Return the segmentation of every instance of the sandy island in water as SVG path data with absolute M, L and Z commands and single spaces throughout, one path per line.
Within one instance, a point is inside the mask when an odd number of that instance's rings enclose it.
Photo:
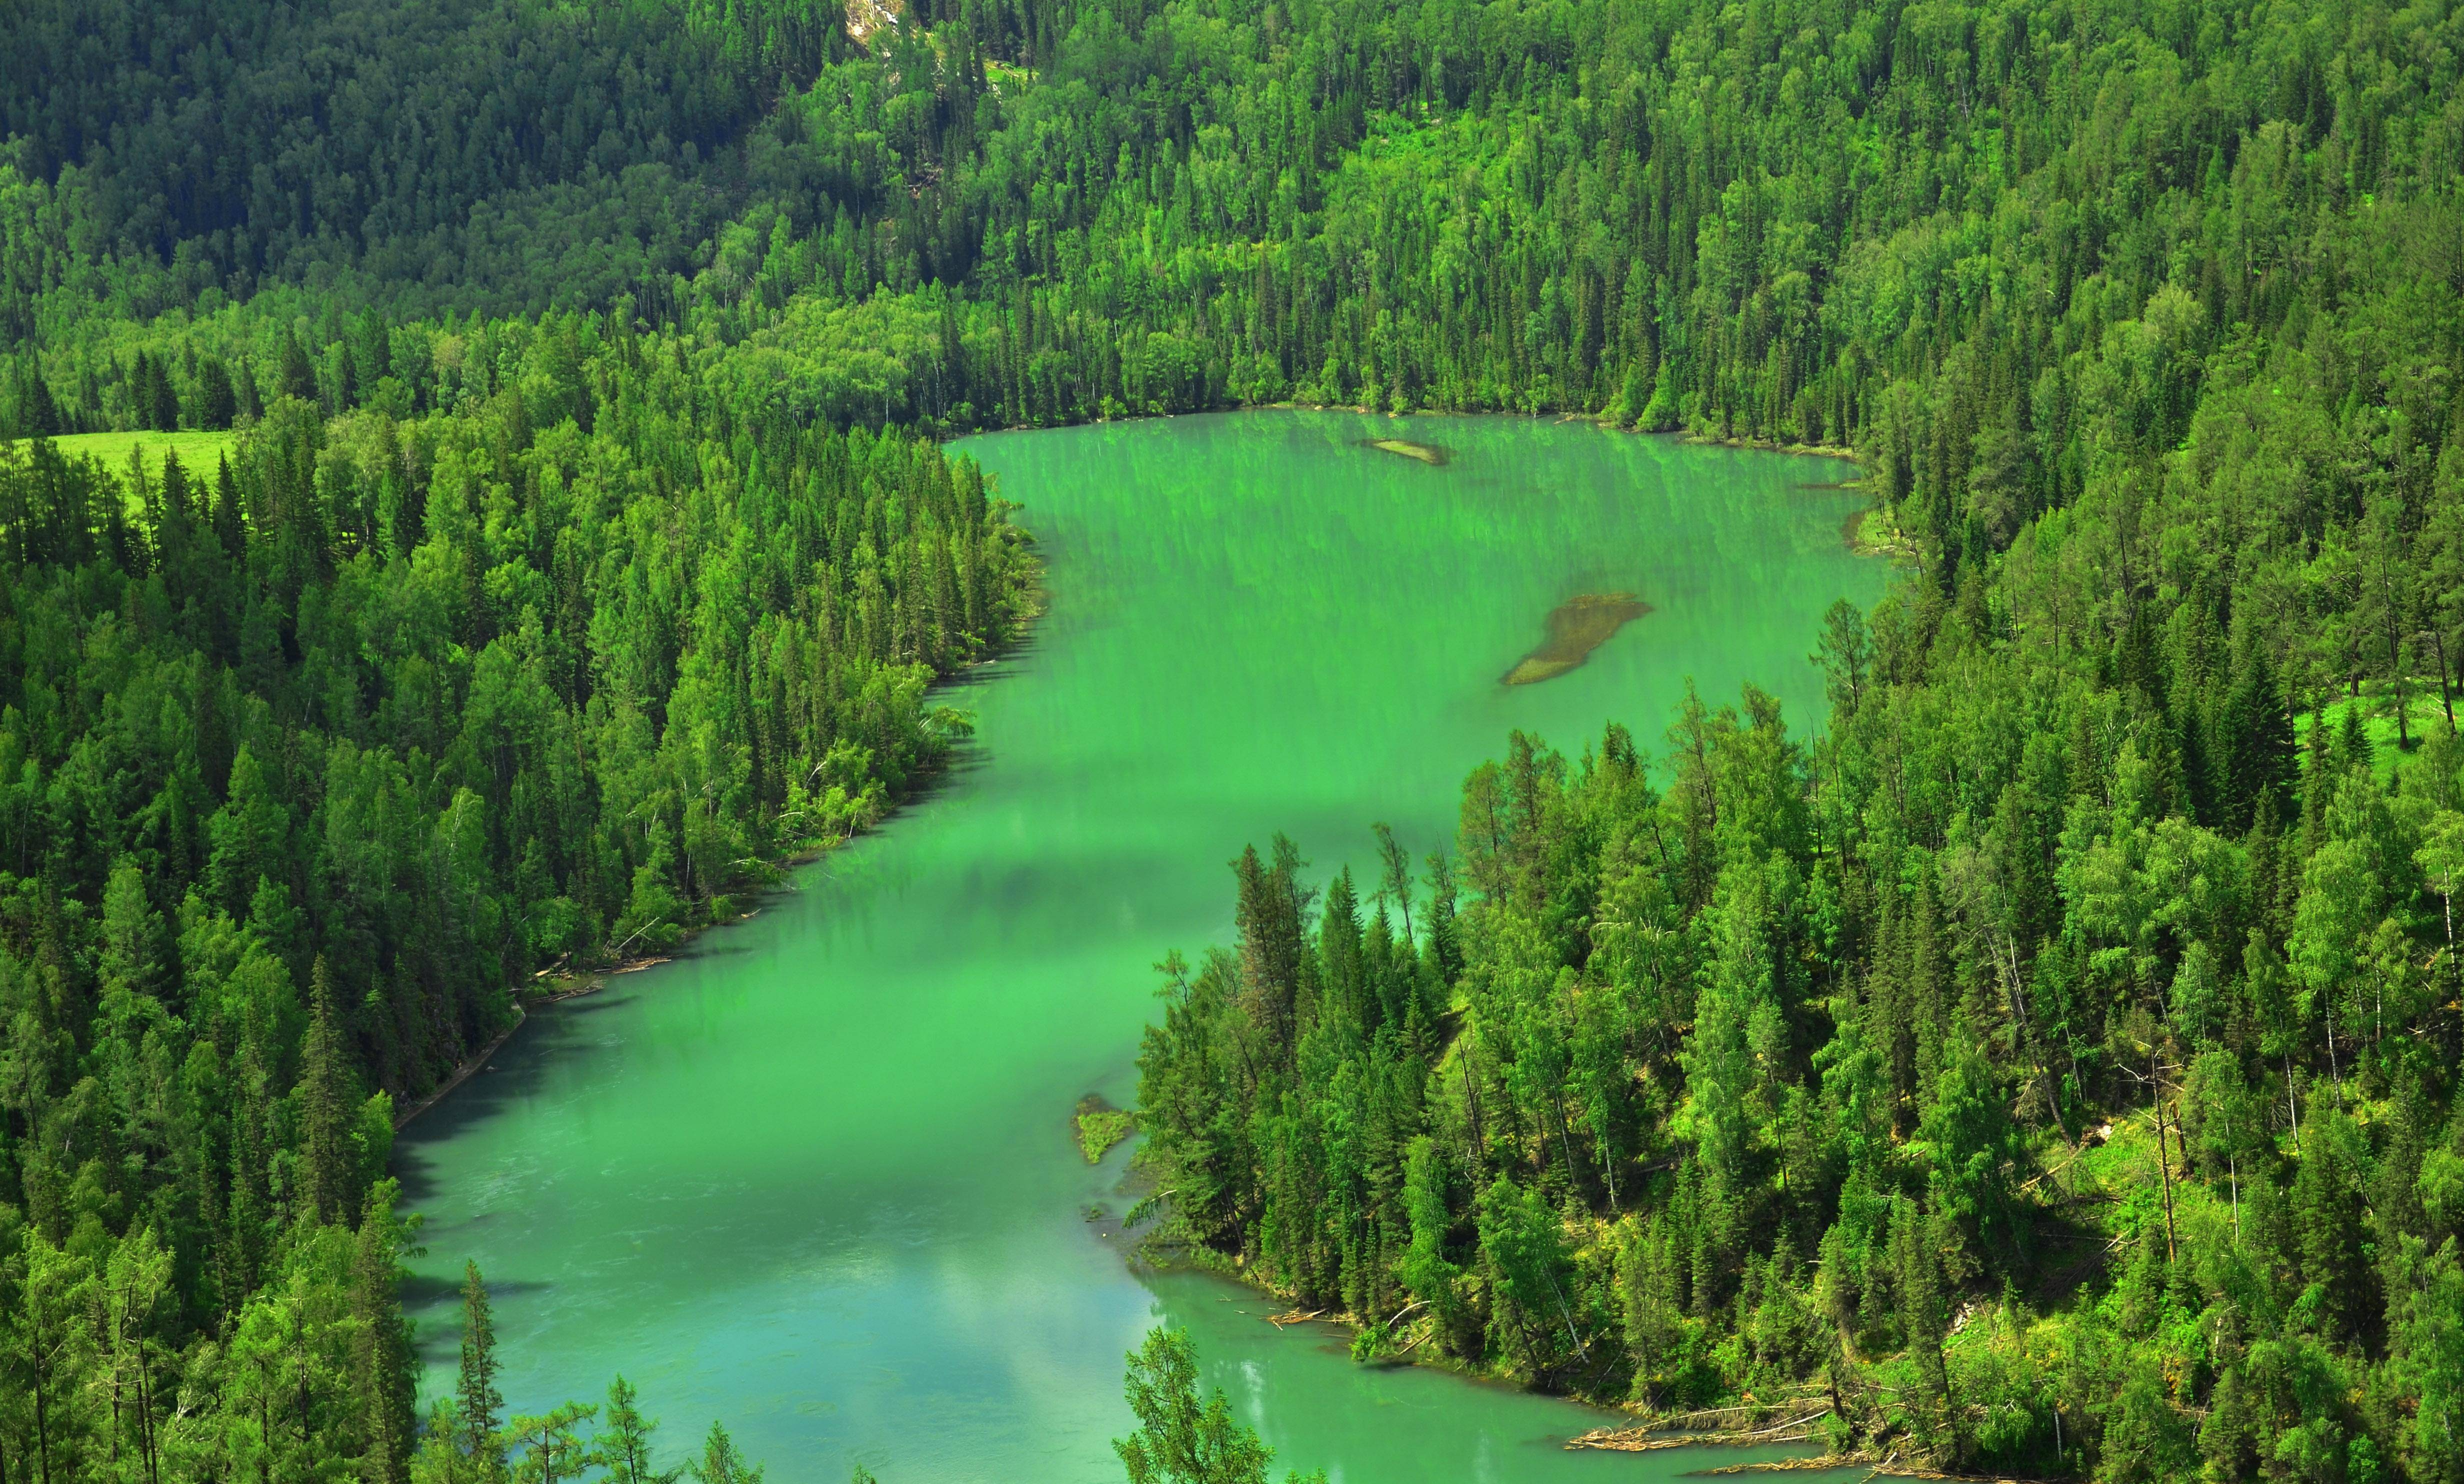
M 1504 685 L 1529 684 L 1553 678 L 1582 664 L 1589 654 L 1629 622 L 1652 612 L 1652 609 L 1630 593 L 1580 594 L 1551 611 L 1547 619 L 1548 638 L 1502 677 Z
M 1379 451 L 1418 460 L 1433 466 L 1441 466 L 1449 462 L 1449 454 L 1439 446 L 1422 444 L 1398 438 L 1371 439 L 1369 446 Z

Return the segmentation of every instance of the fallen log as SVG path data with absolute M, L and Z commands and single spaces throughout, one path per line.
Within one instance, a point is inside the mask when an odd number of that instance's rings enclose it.
M 1622 1429 L 1599 1428 L 1569 1441 L 1566 1448 L 1637 1452 L 1698 1446 L 1750 1446 L 1809 1440 L 1814 1435 L 1810 1429 L 1830 1414 L 1827 1408 L 1756 1429 L 1722 1431 L 1671 1430 L 1655 1433 L 1649 1425 Z

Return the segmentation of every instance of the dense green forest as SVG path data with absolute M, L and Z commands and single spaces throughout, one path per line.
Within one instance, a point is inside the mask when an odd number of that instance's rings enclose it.
M 313 281 L 320 292 L 423 305 L 458 286 L 497 309 L 600 302 L 632 282 L 686 265 L 692 250 L 741 199 L 743 143 L 782 90 L 808 81 L 846 43 L 835 19 L 812 8 L 749 0 L 604 5 L 513 4 L 477 0 L 316 0 L 296 7 L 209 0 L 28 0 L 11 15 L 11 46 L 0 59 L 0 134 L 11 146 L 9 288 L 0 294 L 0 333 L 22 339 L 96 311 L 140 317 L 244 299 L 264 283 Z
M 966 720 L 930 701 L 930 683 L 1003 641 L 1023 615 L 1033 562 L 976 468 L 913 434 L 803 424 L 736 394 L 727 353 L 576 317 L 484 323 L 440 340 L 455 408 L 399 420 L 378 408 L 322 411 L 303 363 L 215 469 L 114 472 L 33 440 L 0 457 L 0 1005 L 9 1028 L 0 1089 L 0 1306 L 11 1345 L 0 1388 L 0 1453 L 20 1477 L 289 1477 L 305 1464 L 397 1479 L 409 1461 L 410 1358 L 393 1288 L 402 1235 L 385 1171 L 395 1113 L 506 1026 L 534 973 L 660 951 L 775 876 L 770 863 L 861 829 L 939 758 Z
M 1176 972 L 1141 1103 L 1174 1232 L 1298 1296 L 1360 1317 L 1365 1353 L 1430 1350 L 1660 1410 L 1818 1395 L 1842 1443 L 2037 1473 L 2367 1480 L 2464 1478 L 2464 1195 L 2450 888 L 2464 848 L 2453 704 L 2464 637 L 2461 19 L 2451 5 L 1474 0 L 918 0 L 858 40 L 831 14 L 754 0 L 187 0 L 19 8 L 0 67 L 0 1465 L 11 1477 L 404 1475 L 414 1452 L 386 1157 L 392 1113 L 503 1026 L 535 971 L 654 950 L 896 798 L 959 728 L 926 687 L 1017 631 L 1033 567 L 998 498 L 932 441 L 951 430 L 1276 401 L 1591 413 L 1623 426 L 1849 449 L 1919 559 L 1895 597 L 1809 637 L 1833 677 L 1828 720 L 1687 704 L 1661 754 L 1614 729 L 1573 760 L 1525 738 L 1466 786 L 1463 831 L 1425 894 L 1399 846 L 1377 885 L 1310 882 L 1291 851 L 1240 863 L 1238 950 Z M 233 432 L 216 467 L 121 470 L 61 457 L 49 434 L 147 428 Z M 565 1470 L 554 1447 L 494 1452 L 476 1429 L 429 1468 Z
M 1656 749 L 1616 725 L 1572 759 L 1524 736 L 1465 784 L 1460 833 L 1425 896 L 1391 840 L 1379 880 L 1311 882 L 1288 844 L 1237 862 L 1238 946 L 1168 970 L 1169 1009 L 1142 1057 L 1141 1115 L 1175 1235 L 1297 1297 L 1356 1317 L 1362 1355 L 1429 1351 L 1667 1415 L 1726 1406 L 1764 1423 L 1829 1413 L 1816 1437 L 1946 1467 L 2113 1478 L 2464 1478 L 2458 986 L 2451 906 L 2464 845 L 2464 753 L 2453 721 L 2464 547 L 2456 17 L 2438 11 L 2186 9 L 2101 39 L 2083 12 L 1906 9 L 1882 45 L 1855 44 L 1870 14 L 1828 33 L 1730 9 L 1638 79 L 1685 100 L 1688 59 L 1757 108 L 1660 116 L 1554 172 L 1573 201 L 1588 160 L 1650 165 L 1693 128 L 1753 160 L 1680 235 L 1691 261 L 1644 322 L 1661 360 L 1600 332 L 1599 376 L 1533 394 L 1727 435 L 1854 441 L 1875 496 L 1918 543 L 1918 570 L 1870 616 L 1842 605 L 1809 644 L 1829 677 L 1831 714 L 1810 742 L 1758 689 L 1718 710 L 1690 696 Z

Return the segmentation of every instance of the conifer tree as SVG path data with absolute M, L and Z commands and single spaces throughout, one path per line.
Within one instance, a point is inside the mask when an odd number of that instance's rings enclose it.
M 714 1421 L 701 1455 L 691 1464 L 691 1472 L 697 1484 L 761 1484 L 763 1469 L 746 1461 L 720 1422 Z
M 299 1086 L 300 1115 L 300 1178 L 307 1209 L 321 1222 L 347 1221 L 357 1207 L 360 1195 L 357 1153 L 350 1140 L 351 1119 L 358 1103 L 348 1051 L 343 1041 L 327 961 L 319 954 L 312 970 L 309 1025 L 302 1046 Z
M 683 1475 L 684 1469 L 656 1470 L 652 1458 L 657 1422 L 641 1414 L 635 1388 L 620 1374 L 611 1383 L 592 1460 L 606 1471 L 611 1484 L 672 1484 Z
M 66 431 L 56 403 L 38 362 L 30 356 L 21 366 L 18 398 L 18 415 L 21 434 L 31 437 L 46 437 L 56 436 Z
M 407 1484 L 415 1439 L 417 1364 L 410 1325 L 400 1304 L 402 1225 L 394 1210 L 396 1185 L 388 1178 L 369 1193 L 354 1237 L 350 1303 L 358 1326 L 354 1338 L 354 1384 L 366 1449 L 363 1476 L 372 1484 Z
M 222 431 L 231 429 L 239 412 L 238 399 L 229 370 L 221 360 L 208 357 L 200 365 L 196 422 L 199 428 L 209 431 Z
M 1122 1459 L 1130 1484 L 1264 1484 L 1272 1451 L 1233 1417 L 1221 1392 L 1200 1397 L 1195 1348 L 1185 1331 L 1157 1326 L 1129 1357 L 1125 1384 L 1131 1409 L 1140 1425 L 1129 1437 L 1114 1440 L 1113 1449 Z
M 295 398 L 313 405 L 319 401 L 319 392 L 314 368 L 305 350 L 295 334 L 286 332 L 281 348 L 276 382 L 279 396 Z
M 180 426 L 180 406 L 165 362 L 160 357 L 148 360 L 141 358 L 141 365 L 144 369 L 140 390 L 146 426 L 157 431 L 175 432 Z
M 493 1484 L 506 1475 L 506 1443 L 499 1425 L 503 1400 L 495 1383 L 500 1364 L 495 1355 L 491 1302 L 474 1259 L 467 1262 L 462 1291 L 463 1316 L 454 1423 L 454 1446 L 480 1484 Z

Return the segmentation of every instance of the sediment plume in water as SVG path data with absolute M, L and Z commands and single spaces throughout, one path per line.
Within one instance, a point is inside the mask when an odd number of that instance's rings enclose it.
M 1651 607 L 1629 593 L 1580 594 L 1551 611 L 1547 619 L 1548 638 L 1501 677 L 1506 685 L 1532 684 L 1558 676 L 1582 664 L 1590 653 L 1627 623 L 1652 612 Z

